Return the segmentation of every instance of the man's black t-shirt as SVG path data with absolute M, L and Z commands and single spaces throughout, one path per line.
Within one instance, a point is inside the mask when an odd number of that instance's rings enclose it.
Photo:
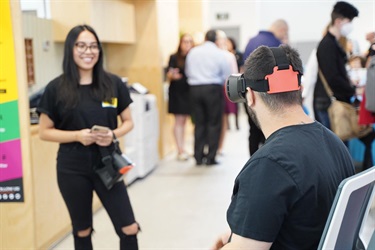
M 94 125 L 99 125 L 108 127 L 113 130 L 117 127 L 117 116 L 125 109 L 129 106 L 132 101 L 129 92 L 127 88 L 120 78 L 110 73 L 109 75 L 113 85 L 114 95 L 111 103 L 96 100 L 91 94 L 92 85 L 80 85 L 78 90 L 79 92 L 79 98 L 77 106 L 71 109 L 66 109 L 62 103 L 57 101 L 59 93 L 59 87 L 62 76 L 58 77 L 51 81 L 47 86 L 37 109 L 38 112 L 46 114 L 54 123 L 54 128 L 62 130 L 73 130 L 89 129 Z M 64 172 L 84 173 L 92 172 L 93 164 L 101 158 L 96 144 L 87 147 L 78 142 L 60 144 L 58 156 L 58 170 Z
M 310 124 L 304 124 L 285 127 L 275 132 L 267 139 L 265 143 L 250 159 L 236 178 L 231 204 L 227 212 L 227 219 L 233 233 L 244 237 L 267 242 L 273 242 L 271 249 L 293 249 L 300 250 L 317 248 L 322 233 L 338 187 L 342 180 L 354 174 L 354 167 L 347 149 L 340 139 L 319 123 L 315 122 Z

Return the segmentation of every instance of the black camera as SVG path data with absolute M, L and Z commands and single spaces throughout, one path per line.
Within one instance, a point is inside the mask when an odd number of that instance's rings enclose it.
M 121 154 L 116 151 L 115 151 L 111 154 L 113 155 L 108 155 L 102 158 L 102 160 L 103 166 L 100 168 L 96 168 L 95 171 L 98 175 L 108 190 L 112 188 L 115 183 L 120 181 L 123 180 L 124 175 L 133 168 L 134 164 L 130 159 L 123 154 Z
M 112 155 L 112 159 L 114 168 L 122 175 L 126 173 L 132 168 L 134 164 L 133 163 L 126 155 L 117 153 L 118 152 L 113 152 Z

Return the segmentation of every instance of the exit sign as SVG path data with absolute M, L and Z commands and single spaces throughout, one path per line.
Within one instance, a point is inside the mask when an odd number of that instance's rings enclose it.
M 217 20 L 228 20 L 229 18 L 229 13 L 217 13 L 216 16 Z

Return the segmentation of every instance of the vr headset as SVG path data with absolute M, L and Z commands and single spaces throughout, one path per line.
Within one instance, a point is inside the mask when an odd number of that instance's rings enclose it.
M 294 71 L 289 61 L 283 48 L 281 47 L 277 47 L 273 48 L 270 48 L 276 61 L 276 65 L 273 69 L 273 74 L 266 75 L 264 79 L 254 80 L 245 79 L 244 74 L 233 74 L 229 76 L 225 86 L 226 94 L 229 100 L 236 103 L 246 102 L 245 93 L 246 95 L 246 88 L 249 87 L 253 90 L 259 92 L 266 92 L 269 94 L 294 91 L 300 89 L 301 82 L 301 78 L 302 74 L 298 71 Z

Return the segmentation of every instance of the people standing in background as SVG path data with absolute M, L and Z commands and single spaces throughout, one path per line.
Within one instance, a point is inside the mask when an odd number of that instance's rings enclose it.
M 222 120 L 222 125 L 217 154 L 222 155 L 223 155 L 223 149 L 225 136 L 228 128 L 228 117 L 230 113 L 236 113 L 237 111 L 237 104 L 230 101 L 226 95 L 225 92 L 225 81 L 223 85 L 224 101 L 224 108 Z M 238 68 L 236 58 L 234 54 L 230 52 L 227 48 L 227 38 L 225 32 L 220 30 L 217 30 L 217 34 L 216 45 L 224 51 L 228 61 L 228 63 L 230 66 L 230 74 L 237 73 L 238 73 Z
M 369 41 L 370 45 L 370 46 L 367 52 L 366 59 L 366 63 L 365 67 L 368 68 L 371 59 L 375 54 L 375 32 L 370 32 L 366 34 L 366 40 Z
M 253 51 L 258 47 L 262 45 L 264 45 L 270 47 L 276 47 L 283 43 L 288 41 L 289 33 L 289 29 L 288 25 L 286 21 L 282 19 L 278 19 L 272 23 L 270 27 L 267 31 L 265 30 L 259 31 L 259 33 L 254 37 L 250 39 L 245 49 L 245 51 L 243 55 L 244 60 L 248 59 L 247 58 L 251 53 Z
M 292 88 L 269 94 L 263 84 L 263 92 L 255 89 L 264 82 L 265 76 L 270 74 L 276 66 L 275 57 L 284 62 L 287 61 L 294 71 L 302 74 L 302 62 L 296 50 L 285 45 L 275 48 L 263 46 L 256 49 L 245 62 L 245 69 L 244 76 L 247 86 L 245 95 L 247 107 L 254 119 L 259 125 L 267 139 L 265 143 L 250 159 L 236 177 L 230 206 L 227 211 L 227 220 L 231 231 L 219 238 L 212 249 L 216 250 L 221 249 L 317 249 L 339 185 L 346 178 L 354 175 L 354 167 L 349 152 L 340 139 L 329 130 L 305 114 L 302 107 L 302 97 L 297 74 L 287 80 L 275 76 L 273 84 L 280 86 L 293 84 Z
M 242 53 L 237 49 L 237 45 L 234 39 L 235 38 L 228 37 L 227 40 L 227 50 L 235 55 L 238 69 L 239 72 L 243 72 L 243 68 L 244 62 L 243 53 Z
M 331 22 L 328 31 L 319 44 L 317 50 L 317 56 L 318 66 L 327 81 L 329 86 L 333 92 L 334 97 L 338 100 L 349 103 L 351 98 L 355 93 L 355 87 L 351 82 L 346 71 L 347 55 L 343 47 L 341 47 L 338 41 L 342 37 L 347 37 L 354 27 L 352 21 L 358 14 L 358 10 L 352 5 L 346 2 L 337 2 L 334 6 L 331 15 Z M 330 105 L 331 101 L 319 76 L 318 76 L 314 91 L 314 106 L 315 116 L 322 124 L 328 128 L 330 128 L 330 123 L 327 109 Z
M 302 77 L 303 93 L 302 91 L 303 103 L 304 105 L 307 110 L 309 116 L 313 119 L 315 119 L 315 115 L 313 105 L 313 95 L 316 82 L 318 73 L 318 64 L 316 56 L 316 52 L 317 50 L 315 47 L 311 52 L 309 56 L 308 60 L 304 68 L 304 74 Z M 328 24 L 323 31 L 323 37 L 327 34 L 329 26 Z
M 277 47 L 284 42 L 288 41 L 288 33 L 289 29 L 286 21 L 281 19 L 277 19 L 279 20 L 274 21 L 270 27 L 268 31 L 261 31 L 254 37 L 250 39 L 247 45 L 243 57 L 245 61 L 249 55 L 257 48 L 262 45 L 270 47 Z M 256 125 L 252 119 L 249 113 L 247 108 L 245 108 L 246 112 L 248 116 L 248 121 L 250 126 L 249 135 L 249 148 L 250 156 L 254 154 L 258 149 L 260 144 L 264 144 L 265 138 L 261 130 Z
M 305 72 L 303 76 L 302 77 L 302 82 L 303 90 L 302 95 L 303 99 L 303 103 L 307 110 L 309 116 L 313 119 L 315 119 L 315 115 L 313 105 L 313 95 L 316 82 L 317 78 L 318 69 L 318 65 L 316 57 L 316 48 L 314 48 L 311 53 L 305 66 Z
M 93 191 L 97 194 L 108 214 L 120 239 L 120 250 L 138 250 L 137 234 L 140 228 L 136 222 L 128 195 L 126 186 L 123 181 L 117 182 L 109 191 L 93 169 L 103 166 L 100 149 L 114 151 L 113 138 L 123 136 L 133 128 L 133 123 L 129 106 L 132 101 L 128 90 L 119 77 L 104 71 L 103 66 L 103 52 L 101 43 L 95 31 L 89 25 L 80 25 L 71 29 L 65 41 L 63 65 L 63 74 L 51 81 L 47 86 L 37 109 L 40 114 L 39 127 L 39 135 L 42 140 L 60 143 L 57 158 L 57 180 L 60 191 L 68 209 L 73 229 L 74 245 L 76 250 L 88 250 L 93 249 L 91 235 L 93 231 L 93 215 L 92 211 Z M 95 124 L 110 128 L 104 133 L 95 133 L 90 130 Z M 119 115 L 122 122 L 118 128 L 117 120 Z
M 169 89 L 169 93 L 168 112 L 174 115 L 175 121 L 173 131 L 178 153 L 177 160 L 181 161 L 185 161 L 189 158 L 184 148 L 185 140 L 185 128 L 186 122 L 191 113 L 189 87 L 185 73 L 185 62 L 187 54 L 194 45 L 192 36 L 189 34 L 185 34 L 180 37 L 179 45 L 176 53 L 170 56 L 168 67 L 167 78 L 170 82 Z
M 375 123 L 375 109 L 370 110 L 365 107 L 374 107 L 374 105 L 368 105 L 369 100 L 374 103 L 374 99 L 370 100 L 365 99 L 375 98 L 373 94 L 375 89 L 375 32 L 371 32 L 366 35 L 366 39 L 370 42 L 370 47 L 366 56 L 367 58 L 365 64 L 366 69 L 367 67 L 366 83 L 365 90 L 363 94 L 362 100 L 360 104 L 359 117 L 359 124 L 366 126 L 373 126 Z M 375 139 L 375 132 L 373 129 L 369 134 L 358 139 L 364 144 L 365 148 L 362 166 L 362 170 L 366 170 L 374 165 L 374 157 L 372 153 L 372 146 Z
M 364 86 L 366 83 L 366 71 L 365 66 L 366 62 L 366 58 L 362 56 L 358 55 L 352 55 L 348 60 L 348 66 L 347 64 L 349 78 L 354 85 L 356 86 L 357 90 L 356 92 L 360 94 L 362 93 L 361 90 L 363 90 Z
M 192 108 L 192 115 L 195 123 L 194 134 L 194 156 L 197 166 L 204 164 L 211 165 L 219 164 L 215 160 L 218 147 L 220 135 L 224 104 L 223 85 L 230 73 L 230 68 L 224 51 L 216 46 L 217 35 L 216 30 L 209 30 L 206 34 L 204 43 L 191 49 L 186 58 L 185 71 L 190 87 L 190 92 Z M 205 145 L 208 145 L 208 152 L 204 153 Z
M 314 107 L 313 103 L 314 97 L 314 93 L 315 85 L 317 80 L 318 72 L 318 65 L 316 53 L 318 48 L 314 48 L 311 53 L 305 66 L 305 72 L 302 79 L 303 89 L 303 94 L 302 92 L 304 106 L 307 110 L 309 116 L 314 119 L 319 120 L 315 115 Z M 338 41 L 342 48 L 347 48 L 347 37 L 341 37 Z M 327 25 L 323 32 L 323 38 L 327 33 L 330 25 Z
M 227 47 L 228 51 L 234 54 L 236 58 L 238 70 L 240 73 L 243 72 L 243 66 L 244 62 L 243 57 L 243 53 L 240 52 L 237 48 L 236 42 L 235 42 L 234 38 L 228 37 L 227 40 Z M 235 125 L 237 130 L 239 130 L 238 113 L 238 103 L 235 103 L 235 109 L 231 112 L 229 113 L 233 113 L 235 116 Z M 227 123 L 229 129 L 229 120 Z

